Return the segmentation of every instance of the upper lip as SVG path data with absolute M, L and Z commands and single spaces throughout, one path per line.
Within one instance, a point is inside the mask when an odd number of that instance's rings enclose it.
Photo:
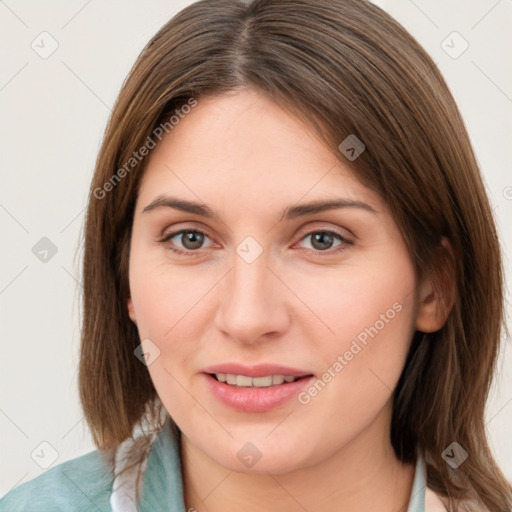
M 311 372 L 285 366 L 272 364 L 261 364 L 253 366 L 246 366 L 235 362 L 231 362 L 207 367 L 203 369 L 203 372 L 208 374 L 217 373 L 221 373 L 238 375 L 242 375 L 250 377 L 262 377 L 272 375 L 278 375 L 300 377 L 312 375 Z

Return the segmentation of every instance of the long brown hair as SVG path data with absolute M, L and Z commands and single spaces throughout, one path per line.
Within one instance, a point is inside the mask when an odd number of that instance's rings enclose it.
M 403 27 L 378 7 L 364 0 L 257 0 L 252 3 L 229 0 L 202 0 L 184 9 L 159 30 L 144 48 L 123 85 L 106 129 L 91 186 L 85 227 L 83 312 L 79 387 L 83 409 L 98 450 L 110 451 L 130 435 L 147 408 L 156 423 L 161 406 L 147 369 L 133 353 L 141 339 L 127 312 L 129 244 L 138 188 L 147 159 L 133 156 L 164 126 L 166 133 L 172 129 L 169 120 L 177 110 L 207 95 L 217 95 L 245 87 L 254 88 L 313 126 L 345 166 L 349 164 L 362 182 L 386 199 L 408 246 L 419 281 L 438 269 L 437 290 L 443 289 L 443 276 L 453 275 L 454 302 L 445 325 L 434 334 L 415 334 L 404 369 L 394 395 L 391 440 L 398 459 L 412 464 L 421 455 L 428 461 L 428 485 L 447 499 L 451 511 L 459 500 L 475 494 L 491 512 L 508 511 L 512 505 L 511 490 L 493 459 L 485 434 L 484 409 L 497 359 L 503 322 L 503 281 L 500 249 L 491 209 L 465 127 L 450 91 L 431 58 Z M 367 149 L 351 163 L 337 148 L 351 133 L 363 142 Z M 441 454 L 454 441 L 470 455 L 457 470 L 450 469 Z M 451 254 L 440 243 L 444 236 L 451 242 Z

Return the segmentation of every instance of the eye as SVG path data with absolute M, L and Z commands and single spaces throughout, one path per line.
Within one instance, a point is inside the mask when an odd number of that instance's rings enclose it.
M 181 255 L 194 256 L 199 250 L 211 246 L 203 246 L 205 239 L 210 239 L 206 233 L 197 229 L 182 229 L 164 235 L 158 242 L 169 245 L 169 249 L 176 253 Z M 341 234 L 331 230 L 320 229 L 308 233 L 301 238 L 301 242 L 311 237 L 311 249 L 317 253 L 326 253 L 326 255 L 331 255 L 345 250 L 348 246 L 353 244 L 353 242 Z M 340 243 L 333 245 L 337 239 Z M 177 244 L 181 242 L 181 247 Z
M 164 237 L 159 241 L 162 243 L 169 243 L 169 249 L 179 254 L 191 255 L 199 249 L 206 248 L 201 246 L 204 242 L 205 238 L 209 238 L 207 234 L 202 231 L 195 229 L 181 229 L 181 230 L 172 232 L 164 235 Z M 176 246 L 176 242 L 172 240 L 175 238 L 182 244 L 182 247 Z
M 354 243 L 338 232 L 321 229 L 309 232 L 305 236 L 301 238 L 301 242 L 311 237 L 311 243 L 313 251 L 330 254 L 337 253 L 345 250 L 348 245 L 352 245 Z M 334 246 L 335 250 L 331 250 L 336 239 L 339 240 L 339 244 Z

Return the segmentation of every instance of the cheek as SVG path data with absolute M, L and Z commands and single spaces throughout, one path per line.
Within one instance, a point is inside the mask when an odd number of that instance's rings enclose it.
M 130 270 L 129 275 L 131 296 L 140 336 L 157 340 L 173 339 L 189 329 L 192 337 L 195 324 L 191 319 L 201 311 L 201 301 L 206 297 L 208 290 L 214 283 L 212 273 L 198 267 L 192 268 L 166 262 L 161 252 L 137 247 L 133 247 L 130 258 Z
M 415 277 L 413 267 L 406 254 L 395 254 L 386 258 L 369 260 L 356 265 L 349 265 L 327 272 L 323 269 L 313 272 L 305 272 L 300 269 L 286 277 L 287 281 L 294 283 L 294 290 L 315 317 L 309 324 L 312 330 L 304 339 L 318 339 L 320 335 L 323 342 L 316 347 L 324 347 L 328 352 L 348 350 L 353 340 L 357 340 L 364 346 L 370 347 L 370 340 L 379 339 L 379 344 L 374 344 L 373 350 L 393 349 L 397 344 L 407 345 L 413 332 L 414 321 Z M 305 321 L 303 326 L 307 329 L 308 325 Z M 314 336 L 313 327 L 318 333 Z M 302 318 L 308 317 L 304 312 Z M 305 313 L 307 308 L 301 308 Z
M 353 267 L 334 272 L 326 279 L 316 279 L 312 274 L 306 278 L 304 273 L 295 276 L 296 289 L 299 296 L 308 298 L 304 301 L 318 319 L 302 324 L 307 331 L 304 338 L 316 343 L 308 348 L 323 362 L 318 382 L 303 395 L 301 402 L 311 404 L 312 410 L 327 409 L 329 404 L 335 403 L 340 406 L 328 413 L 332 418 L 342 419 L 348 409 L 363 422 L 385 406 L 401 374 L 414 329 L 415 321 L 415 277 L 413 268 L 407 253 L 369 262 L 358 268 Z
M 201 339 L 198 317 L 201 313 L 201 302 L 210 286 L 184 267 L 174 266 L 154 260 L 146 255 L 133 252 L 130 263 L 130 291 L 137 322 L 140 340 L 151 340 L 152 350 L 159 354 L 147 367 L 156 390 L 166 409 L 179 417 L 181 411 L 185 414 L 195 406 L 190 403 L 190 396 L 183 390 L 189 387 L 188 379 L 192 371 L 193 359 L 198 350 L 196 341 Z
M 198 370 L 198 356 L 206 350 L 204 346 L 205 330 L 213 317 L 211 301 L 215 291 L 215 286 L 223 276 L 224 270 L 215 271 L 206 265 L 193 267 L 168 263 L 160 254 L 155 255 L 148 251 L 135 249 L 131 254 L 130 265 L 130 291 L 137 322 L 140 340 L 148 339 L 157 347 L 152 349 L 159 354 L 147 368 L 157 392 L 168 411 L 179 416 L 179 411 L 190 412 L 194 405 L 190 403 L 190 396 L 186 390 L 190 389 L 193 376 Z

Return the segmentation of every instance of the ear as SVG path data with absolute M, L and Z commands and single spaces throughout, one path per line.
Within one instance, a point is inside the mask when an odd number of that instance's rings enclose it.
M 130 296 L 127 300 L 127 303 L 129 315 L 131 320 L 136 324 L 136 318 L 131 297 Z
M 435 269 L 430 275 L 426 276 L 419 287 L 418 300 L 418 309 L 416 321 L 416 330 L 427 333 L 435 332 L 443 327 L 454 305 L 456 290 L 454 259 L 454 251 L 448 239 L 443 237 L 439 248 L 440 254 L 435 264 Z

